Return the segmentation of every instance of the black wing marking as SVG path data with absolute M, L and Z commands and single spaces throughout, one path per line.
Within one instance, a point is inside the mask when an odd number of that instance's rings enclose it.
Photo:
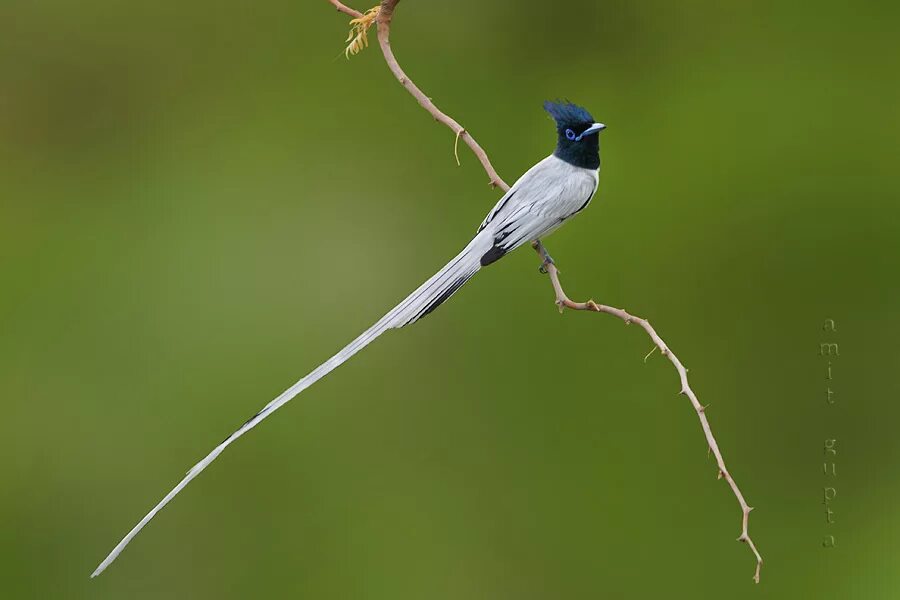
M 566 219 L 577 214 L 586 208 L 590 203 L 597 190 L 596 185 L 588 196 L 587 200 L 573 213 L 567 217 L 565 217 Z
M 476 234 L 481 232 L 489 223 L 491 223 L 496 216 L 506 205 L 511 198 L 515 195 L 516 191 L 514 189 L 505 196 L 501 201 L 487 216 L 478 229 Z
M 508 250 L 500 246 L 495 245 L 490 249 L 481 257 L 480 262 L 481 266 L 486 266 L 495 262 L 504 256 L 508 251 Z
M 510 250 L 511 246 L 503 243 L 508 237 L 518 229 L 517 223 L 513 222 L 508 224 L 495 235 L 493 242 L 493 246 L 481 257 L 480 262 L 481 266 L 486 266 L 495 262 L 507 254 Z

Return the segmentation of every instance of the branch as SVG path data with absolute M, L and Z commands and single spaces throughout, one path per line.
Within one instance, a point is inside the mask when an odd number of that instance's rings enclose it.
M 338 0 L 329 0 L 332 5 L 334 5 L 337 10 L 354 18 L 359 18 L 363 17 L 363 14 L 343 4 Z
M 492 165 L 486 153 L 473 137 L 455 120 L 438 109 L 428 96 L 424 94 L 406 74 L 400 66 L 391 48 L 389 36 L 394 9 L 399 0 L 382 0 L 376 21 L 378 28 L 378 40 L 386 62 L 389 68 L 399 82 L 435 120 L 445 125 L 455 133 L 458 139 L 462 139 L 470 148 L 478 159 L 489 177 L 489 184 L 507 191 L 509 187 L 500 177 Z
M 750 547 L 757 561 L 754 580 L 758 584 L 763 560 L 748 532 L 749 513 L 754 509 L 748 505 L 726 466 L 722 455 L 705 414 L 706 406 L 702 406 L 688 383 L 687 370 L 647 320 L 630 314 L 624 310 L 596 303 L 592 299 L 585 302 L 574 302 L 565 294 L 559 279 L 559 273 L 553 261 L 541 242 L 538 240 L 532 244 L 542 259 L 542 270 L 549 275 L 556 297 L 556 303 L 561 313 L 565 308 L 610 314 L 623 320 L 626 324 L 635 323 L 642 327 L 662 354 L 672 362 L 679 376 L 681 384 L 680 393 L 688 397 L 697 413 L 710 450 L 715 456 L 718 467 L 718 477 L 726 480 L 740 505 L 742 513 L 742 523 L 741 534 L 737 539 Z M 470 134 L 456 121 L 438 109 L 435 105 L 411 80 L 401 68 L 390 46 L 390 28 L 394 10 L 399 0 L 382 0 L 376 20 L 378 28 L 378 40 L 386 62 L 391 71 L 400 83 L 435 120 L 445 125 L 467 144 L 479 160 L 490 180 L 490 184 L 506 191 L 510 188 L 495 171 L 486 153 Z M 328 0 L 341 11 L 358 19 L 362 14 L 345 6 L 336 0 Z
M 714 454 L 718 467 L 718 479 L 725 478 L 740 505 L 742 513 L 742 524 L 741 533 L 737 540 L 748 544 L 756 558 L 757 564 L 753 580 L 759 584 L 760 572 L 763 560 L 749 534 L 748 529 L 749 514 L 754 509 L 747 504 L 737 484 L 726 467 L 723 457 L 712 431 L 705 412 L 707 407 L 701 404 L 689 384 L 687 375 L 688 371 L 647 320 L 630 314 L 626 310 L 595 303 L 592 299 L 585 302 L 573 302 L 565 293 L 560 282 L 558 270 L 541 242 L 537 241 L 532 245 L 543 261 L 542 268 L 549 276 L 555 292 L 557 305 L 561 313 L 565 308 L 610 314 L 619 318 L 627 324 L 635 323 L 642 327 L 662 354 L 672 362 L 680 378 L 681 388 L 679 393 L 688 396 L 698 416 L 710 450 Z

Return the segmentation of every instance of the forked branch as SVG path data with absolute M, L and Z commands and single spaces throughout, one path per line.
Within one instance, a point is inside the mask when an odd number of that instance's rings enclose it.
M 680 380 L 680 393 L 687 396 L 699 418 L 709 449 L 715 457 L 718 467 L 718 476 L 726 480 L 740 505 L 742 513 L 741 534 L 737 539 L 749 546 L 756 559 L 756 569 L 753 579 L 758 584 L 763 560 L 749 534 L 748 527 L 749 515 L 753 508 L 748 505 L 736 483 L 727 468 L 706 416 L 706 407 L 700 403 L 688 382 L 687 370 L 647 320 L 630 314 L 626 310 L 595 303 L 592 299 L 585 302 L 575 302 L 569 299 L 562 288 L 557 268 L 541 242 L 537 241 L 532 245 L 541 257 L 543 269 L 549 276 L 555 293 L 557 305 L 561 313 L 565 308 L 613 315 L 628 324 L 634 323 L 640 326 L 651 339 L 654 345 L 674 365 Z M 394 10 L 399 0 L 382 0 L 376 18 L 379 44 L 388 67 L 401 84 L 435 120 L 445 125 L 453 131 L 457 140 L 462 139 L 471 149 L 481 163 L 490 180 L 490 184 L 506 191 L 510 188 L 495 171 L 486 153 L 470 134 L 455 120 L 439 110 L 431 100 L 412 81 L 401 68 L 391 48 L 389 36 Z M 329 0 L 338 10 L 355 18 L 362 18 L 362 13 L 346 6 L 337 0 Z

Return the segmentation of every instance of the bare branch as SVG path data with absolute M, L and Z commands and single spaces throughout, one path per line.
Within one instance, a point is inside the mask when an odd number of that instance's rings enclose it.
M 473 137 L 455 120 L 438 109 L 428 96 L 424 94 L 406 74 L 400 66 L 393 53 L 390 42 L 390 30 L 394 9 L 399 0 L 383 0 L 377 19 L 379 43 L 388 67 L 400 83 L 435 120 L 445 125 L 455 133 L 458 139 L 462 139 L 470 148 L 479 160 L 488 175 L 490 185 L 507 191 L 509 187 L 500 177 L 492 165 L 486 153 Z
M 540 241 L 532 245 L 542 259 L 543 268 L 549 276 L 556 295 L 556 303 L 561 313 L 565 308 L 610 314 L 619 318 L 627 324 L 636 323 L 648 334 L 655 346 L 674 366 L 680 379 L 681 386 L 679 393 L 688 396 L 698 416 L 710 450 L 714 454 L 718 467 L 718 478 L 725 478 L 739 503 L 742 513 L 742 524 L 741 533 L 737 540 L 748 544 L 756 558 L 757 562 L 754 581 L 759 584 L 760 572 L 763 560 L 749 534 L 748 529 L 749 514 L 754 509 L 748 505 L 735 481 L 726 467 L 721 451 L 713 434 L 706 415 L 706 407 L 700 404 L 688 381 L 687 370 L 647 320 L 630 314 L 626 310 L 595 303 L 592 299 L 585 302 L 575 302 L 568 298 L 561 285 L 558 270 Z
M 719 478 L 725 478 L 739 503 L 742 511 L 742 523 L 741 534 L 737 539 L 750 547 L 757 561 L 754 580 L 758 584 L 763 560 L 749 534 L 748 529 L 749 514 L 753 508 L 748 505 L 727 468 L 706 416 L 706 407 L 700 404 L 688 382 L 687 370 L 647 320 L 630 314 L 624 310 L 596 303 L 592 299 L 585 302 L 574 302 L 565 294 L 559 279 L 559 271 L 539 239 L 532 245 L 543 260 L 543 270 L 548 273 L 556 296 L 556 303 L 561 313 L 565 308 L 610 314 L 623 320 L 626 324 L 635 323 L 642 327 L 662 354 L 672 362 L 679 376 L 681 384 L 680 392 L 689 398 L 698 416 L 708 444 L 717 461 Z M 399 0 L 382 0 L 376 21 L 378 26 L 378 40 L 388 67 L 400 83 L 436 121 L 444 124 L 456 134 L 457 141 L 462 138 L 480 161 L 490 180 L 490 184 L 506 191 L 510 188 L 495 171 L 486 153 L 470 134 L 455 120 L 439 110 L 431 100 L 412 81 L 401 68 L 390 46 L 390 29 L 394 10 Z M 345 6 L 336 0 L 328 0 L 341 11 L 358 19 L 363 14 Z
M 361 18 L 364 14 L 343 4 L 338 0 L 329 0 L 330 3 L 335 6 L 338 11 L 348 15 L 354 18 Z

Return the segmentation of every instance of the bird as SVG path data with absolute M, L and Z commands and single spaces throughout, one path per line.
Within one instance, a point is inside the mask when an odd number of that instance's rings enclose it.
M 102 573 L 118 556 L 147 523 L 230 445 L 304 390 L 331 372 L 388 330 L 406 327 L 430 314 L 453 295 L 482 268 L 491 265 L 525 243 L 537 243 L 590 204 L 598 188 L 600 163 L 599 134 L 606 126 L 596 121 L 586 109 L 568 101 L 545 101 L 543 107 L 555 122 L 557 139 L 554 151 L 523 174 L 487 214 L 469 243 L 445 266 L 344 348 L 287 389 L 247 420 L 186 473 L 182 480 L 133 527 L 91 574 L 92 578 Z M 545 267 L 553 261 L 548 254 L 544 254 Z

